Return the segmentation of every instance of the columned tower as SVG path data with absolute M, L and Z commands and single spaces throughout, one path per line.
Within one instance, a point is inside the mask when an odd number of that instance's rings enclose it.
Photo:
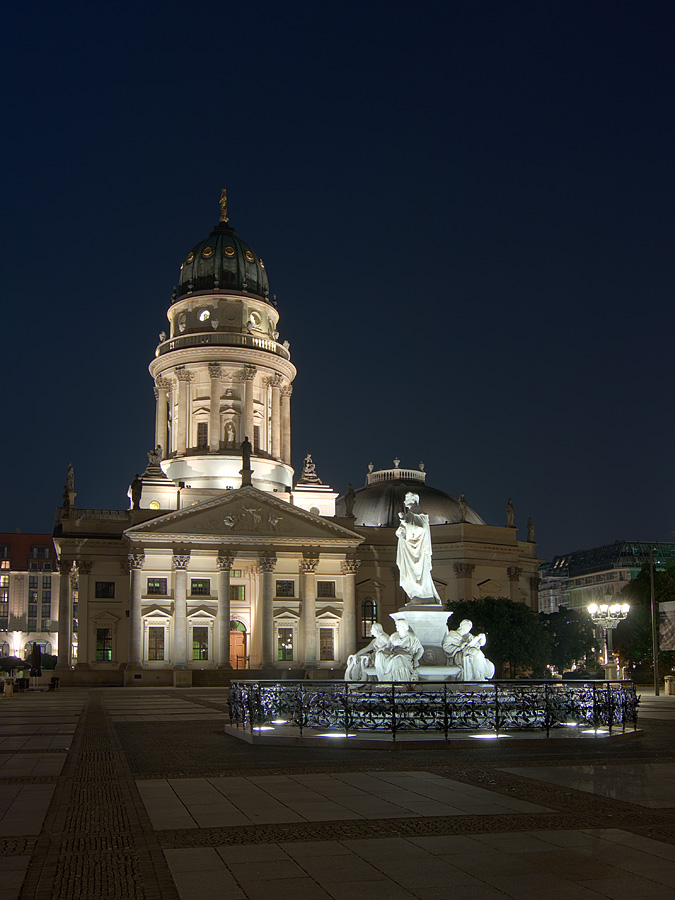
M 161 469 L 171 480 L 188 488 L 221 490 L 241 487 L 241 443 L 247 436 L 253 447 L 251 461 L 253 487 L 288 494 L 292 487 L 290 401 L 296 369 L 290 361 L 289 343 L 279 344 L 277 308 L 271 298 L 264 262 L 238 235 L 227 219 L 226 192 L 222 191 L 220 221 L 208 237 L 194 246 L 182 261 L 179 282 L 167 314 L 170 327 L 169 336 L 163 335 L 149 369 L 155 381 L 156 409 L 155 444 L 162 447 Z

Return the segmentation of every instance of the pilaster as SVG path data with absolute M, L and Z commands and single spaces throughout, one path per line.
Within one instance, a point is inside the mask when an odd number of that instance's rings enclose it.
M 172 556 L 172 563 L 174 571 L 174 635 L 172 659 L 174 669 L 187 669 L 187 571 L 190 560 L 190 553 L 180 553 Z
M 218 571 L 217 588 L 218 609 L 217 614 L 218 642 L 217 655 L 219 669 L 231 669 L 230 654 L 230 621 L 231 617 L 230 606 L 230 577 L 234 558 L 230 556 L 219 555 L 216 562 Z
M 268 556 L 260 557 L 258 561 L 260 572 L 262 603 L 262 666 L 272 666 L 275 660 L 274 651 L 274 594 L 273 575 L 277 561 L 276 556 Z

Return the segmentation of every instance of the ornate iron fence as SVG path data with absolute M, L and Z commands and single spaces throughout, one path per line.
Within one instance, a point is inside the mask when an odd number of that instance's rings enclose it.
M 273 724 L 283 724 L 305 729 L 319 729 L 338 733 L 386 732 L 396 739 L 397 733 L 434 732 L 483 731 L 497 733 L 520 731 L 545 731 L 548 737 L 552 729 L 575 726 L 598 730 L 637 727 L 638 696 L 631 681 L 608 682 L 511 681 L 448 683 L 426 683 L 422 686 L 389 682 L 362 684 L 328 681 L 261 681 L 231 681 L 229 696 L 230 723 L 253 730 Z

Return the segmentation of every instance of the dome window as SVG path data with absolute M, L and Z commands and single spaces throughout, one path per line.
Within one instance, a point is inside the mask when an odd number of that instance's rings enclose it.
M 195 256 L 194 252 L 191 251 L 188 255 L 185 262 L 190 263 L 194 260 Z
M 209 310 L 207 309 L 203 309 L 199 314 L 199 320 L 203 322 L 207 321 L 210 318 L 211 314 Z
M 205 259 L 206 258 L 210 257 L 213 253 L 213 248 L 209 246 L 206 246 L 202 251 L 202 255 Z
M 263 261 L 260 257 L 259 259 L 259 263 L 262 269 L 263 268 L 264 270 L 265 266 Z
M 224 254 L 228 257 L 233 257 L 235 254 L 235 249 L 231 246 L 229 245 L 224 248 Z
M 249 262 L 253 263 L 255 260 L 253 253 L 249 250 L 248 249 L 245 253 L 246 258 Z

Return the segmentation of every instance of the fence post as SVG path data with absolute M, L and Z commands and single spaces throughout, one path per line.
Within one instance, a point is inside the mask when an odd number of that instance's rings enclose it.
M 391 715 L 392 737 L 392 741 L 395 742 L 396 740 L 396 717 L 395 713 L 396 709 L 395 698 L 395 685 L 392 681 L 391 686 L 391 690 L 392 694 L 391 701 Z
M 545 700 L 545 709 L 546 735 L 548 739 L 550 736 L 550 724 L 551 720 L 550 707 L 549 686 L 546 682 L 544 686 Z
M 494 716 L 495 734 L 498 735 L 499 733 L 499 727 L 500 723 L 499 718 L 499 683 L 495 681 L 494 686 L 495 693 L 494 708 Z
M 444 682 L 443 702 L 444 706 L 444 724 L 445 738 L 447 743 L 448 738 L 449 724 L 448 718 L 447 691 L 447 682 Z

